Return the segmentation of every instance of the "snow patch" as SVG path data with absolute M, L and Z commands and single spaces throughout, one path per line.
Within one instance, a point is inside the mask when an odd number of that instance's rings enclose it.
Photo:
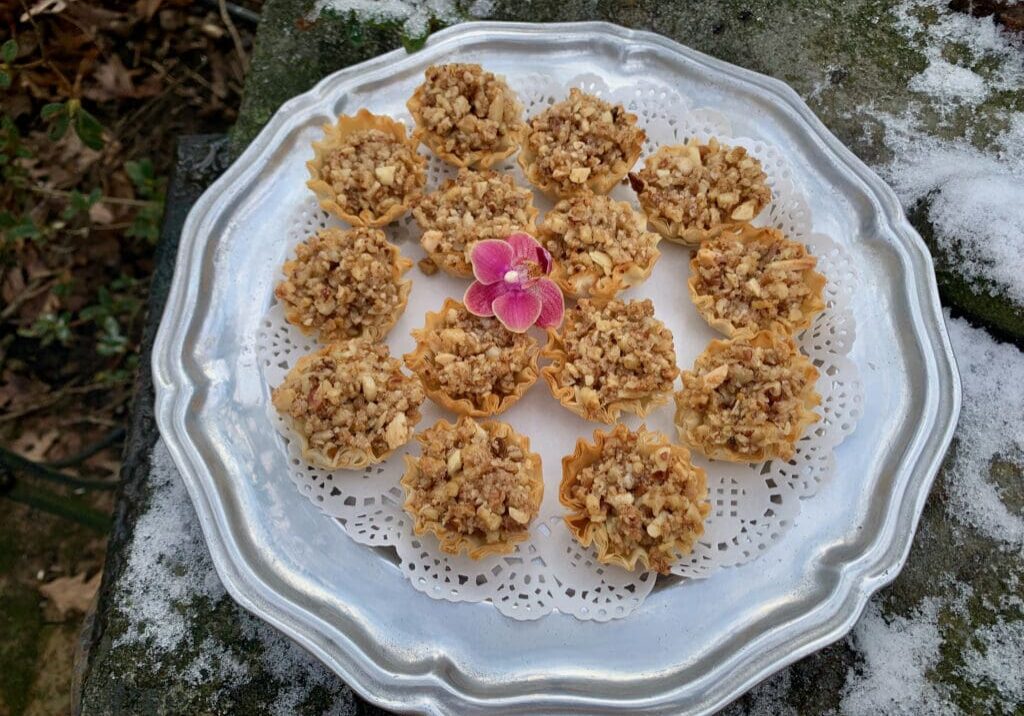
M 1024 622 L 1016 622 L 1006 623 L 1000 620 L 997 624 L 980 628 L 974 635 L 981 643 L 981 649 L 971 649 L 964 654 L 966 674 L 977 681 L 990 681 L 1008 702 L 1024 703 Z
M 921 94 L 920 102 L 912 102 L 900 116 L 878 113 L 885 126 L 885 143 L 896 158 L 880 171 L 894 187 L 907 211 L 924 199 L 938 246 L 957 261 L 957 272 L 980 289 L 1003 294 L 1019 305 L 1024 304 L 1024 155 L 1020 151 L 1024 137 L 1024 113 L 1002 110 L 1008 128 L 991 142 L 991 149 L 984 152 L 963 139 L 948 142 L 928 135 L 933 128 L 922 118 L 935 116 L 925 106 L 951 118 L 954 108 L 978 105 L 994 92 L 1021 92 L 1024 87 L 1024 42 L 997 26 L 992 17 L 980 18 L 949 10 L 946 0 L 910 0 L 893 7 L 897 27 L 930 63 L 924 71 L 912 78 L 908 88 Z
M 913 716 L 926 713 L 938 716 L 957 713 L 946 694 L 927 678 L 928 672 L 939 662 L 942 639 L 938 624 L 939 601 L 930 598 L 925 600 L 912 618 L 884 616 L 876 602 L 871 602 L 852 632 L 853 645 L 861 653 L 864 663 L 849 676 L 843 691 L 840 712 L 845 716 L 875 716 L 880 713 L 895 716 Z
M 1024 140 L 1024 115 L 1018 115 L 997 141 L 999 148 L 987 154 L 962 141 L 950 142 L 923 136 L 908 121 L 886 116 L 885 143 L 898 157 L 883 172 L 908 210 L 922 200 L 928 200 L 928 217 L 934 229 L 934 237 L 940 247 L 961 259 L 957 271 L 968 279 L 992 283 L 1018 304 L 1024 304 L 1024 155 L 1018 150 Z
M 206 599 L 213 603 L 230 598 L 217 577 L 192 504 L 164 442 L 160 438 L 151 455 L 150 500 L 146 511 L 139 516 L 128 552 L 126 568 L 119 581 L 121 607 L 131 626 L 116 640 L 114 646 L 141 645 L 156 662 L 173 653 L 194 648 L 196 656 L 180 674 L 184 682 L 194 685 L 216 683 L 225 686 L 243 684 L 254 677 L 251 664 L 244 663 L 236 653 L 209 635 L 198 640 L 192 635 L 202 632 L 187 606 L 197 599 Z M 319 687 L 334 695 L 331 708 L 324 716 L 348 716 L 355 711 L 353 695 L 335 675 L 309 653 L 255 617 L 238 609 L 240 628 L 245 639 L 259 643 L 259 673 L 280 683 L 272 704 L 267 704 L 268 713 L 295 714 L 315 687 Z
M 971 70 L 948 62 L 939 58 L 931 61 L 925 70 L 912 78 L 908 85 L 910 90 L 927 94 L 949 100 L 958 100 L 976 104 L 984 100 L 988 93 L 983 78 Z
M 946 0 L 912 0 L 893 6 L 898 28 L 908 39 L 919 45 L 930 64 L 923 72 L 911 79 L 909 88 L 955 104 L 977 105 L 993 91 L 1020 89 L 1020 76 L 1024 71 L 1024 58 L 1020 51 L 1021 43 L 995 23 L 994 17 L 976 18 L 966 13 L 951 11 Z M 995 69 L 984 79 L 970 68 L 950 62 L 942 53 L 948 48 L 955 48 L 958 55 L 966 52 L 965 63 L 994 63 Z
M 446 24 L 451 24 L 467 19 L 454 0 L 316 0 L 310 19 L 315 20 L 323 11 L 329 11 L 345 17 L 353 13 L 359 21 L 382 22 L 401 22 L 405 34 L 411 37 L 421 37 L 427 34 L 430 21 L 434 19 Z M 471 6 L 468 14 L 472 17 L 483 17 L 491 11 L 492 3 L 488 0 L 479 0 Z
M 1024 519 L 1010 512 L 1001 500 L 998 487 L 988 479 L 991 462 L 997 457 L 1020 465 L 1024 464 L 1024 370 L 1024 354 L 1012 345 L 998 343 L 984 331 L 973 327 L 963 319 L 951 319 L 947 311 L 947 323 L 954 352 L 957 358 L 963 386 L 963 405 L 957 432 L 956 446 L 946 472 L 950 500 L 947 509 L 953 518 L 967 523 L 990 538 L 1018 547 L 1024 545 Z

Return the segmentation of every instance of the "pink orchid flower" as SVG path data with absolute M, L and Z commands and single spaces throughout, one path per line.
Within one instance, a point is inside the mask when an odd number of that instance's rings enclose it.
M 522 333 L 535 324 L 540 327 L 557 327 L 561 323 L 564 312 L 564 299 L 560 289 L 548 276 L 552 266 L 551 255 L 530 234 L 516 233 L 503 240 L 483 240 L 474 245 L 470 257 L 476 279 L 465 293 L 464 302 L 468 310 L 475 315 L 487 317 L 494 316 L 510 331 Z

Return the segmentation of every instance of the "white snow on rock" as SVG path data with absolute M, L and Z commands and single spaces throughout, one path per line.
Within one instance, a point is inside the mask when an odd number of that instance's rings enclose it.
M 996 457 L 1024 466 L 1024 354 L 1014 346 L 996 342 L 985 332 L 960 319 L 949 319 L 947 314 L 947 322 L 963 385 L 963 403 L 953 454 L 946 471 L 947 487 L 950 497 L 948 508 L 951 517 L 969 524 L 990 538 L 1018 548 L 1024 547 L 1024 519 L 1010 512 L 1000 499 L 998 488 L 989 478 L 990 464 Z
M 950 141 L 934 138 L 921 117 L 933 116 L 922 109 L 927 106 L 945 116 L 962 107 L 974 107 L 997 91 L 1024 92 L 1024 43 L 1014 35 L 998 27 L 991 18 L 978 18 L 949 10 L 945 0 L 910 0 L 894 7 L 898 28 L 925 56 L 930 64 L 910 81 L 909 88 L 921 94 L 921 101 L 911 104 L 901 116 L 879 114 L 886 127 L 884 141 L 895 157 L 890 165 L 880 170 L 897 192 L 908 211 L 923 200 L 929 201 L 928 216 L 940 248 L 961 259 L 956 270 L 966 278 L 1005 295 L 1019 305 L 1024 305 L 1024 153 L 1020 149 L 1024 140 L 1024 113 L 1002 111 L 1008 128 L 983 151 L 964 140 Z M 942 54 L 948 47 L 970 54 L 970 62 L 984 62 L 990 67 L 984 78 L 970 67 L 956 64 Z M 927 23 L 920 18 L 931 15 Z
M 910 89 L 944 99 L 975 105 L 993 91 L 1020 89 L 1020 78 L 1024 70 L 1024 57 L 1019 40 L 996 24 L 993 16 L 977 18 L 966 13 L 951 11 L 947 0 L 907 0 L 893 6 L 898 28 L 911 42 L 919 44 L 930 65 L 922 72 L 911 80 Z M 968 67 L 951 63 L 942 52 L 954 44 L 959 52 L 966 50 L 970 56 L 969 62 L 996 61 L 994 71 L 984 78 Z
M 327 9 L 343 17 L 353 14 L 360 20 L 376 22 L 398 22 L 402 24 L 404 32 L 411 37 L 421 37 L 427 33 L 431 19 L 436 19 L 446 24 L 451 24 L 462 20 L 485 16 L 491 11 L 492 3 L 487 0 L 479 0 L 470 7 L 468 18 L 459 11 L 457 3 L 453 0 L 316 0 L 310 19 L 315 19 Z
M 892 716 L 913 716 L 926 713 L 935 716 L 958 713 L 945 694 L 926 676 L 939 661 L 942 639 L 938 624 L 939 602 L 927 598 L 911 618 L 899 617 L 889 618 L 884 615 L 876 602 L 870 603 L 852 632 L 852 643 L 864 661 L 850 673 L 843 692 L 840 711 L 843 716 L 876 716 L 883 713 Z
M 972 649 L 965 654 L 966 672 L 975 681 L 989 681 L 998 689 L 1002 697 L 1009 703 L 1024 703 L 1024 622 L 1019 621 L 1007 623 L 1001 620 L 996 624 L 982 627 L 974 635 L 981 643 L 981 649 Z
M 162 438 L 154 448 L 151 459 L 150 502 L 136 522 L 125 570 L 118 582 L 122 591 L 119 601 L 132 626 L 115 641 L 115 648 L 135 644 L 143 647 L 155 664 L 173 654 L 196 646 L 197 658 L 188 664 L 182 678 L 195 685 L 217 682 L 226 685 L 245 683 L 252 675 L 250 667 L 212 637 L 202 636 L 197 643 L 195 634 L 203 632 L 188 606 L 195 600 L 208 600 L 212 605 L 230 598 L 218 580 L 192 504 Z M 309 653 L 255 617 L 242 612 L 241 629 L 245 638 L 260 642 L 259 664 L 263 672 L 282 684 L 272 705 L 273 713 L 294 714 L 316 686 L 338 694 L 326 716 L 345 716 L 355 711 L 351 692 L 343 689 L 340 680 Z

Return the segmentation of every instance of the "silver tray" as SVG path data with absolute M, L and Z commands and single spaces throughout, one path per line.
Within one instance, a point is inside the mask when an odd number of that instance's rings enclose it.
M 719 708 L 773 672 L 846 634 L 872 593 L 893 579 L 906 559 L 920 511 L 954 429 L 960 405 L 959 382 L 941 313 L 930 256 L 889 188 L 833 136 L 786 84 L 710 58 L 657 35 L 600 23 L 540 25 L 483 22 L 463 24 L 438 33 L 415 55 L 397 51 L 336 73 L 282 107 L 243 155 L 196 203 L 183 229 L 174 280 L 154 349 L 157 422 L 194 503 L 219 576 L 237 601 L 302 644 L 369 700 L 390 709 L 434 713 L 612 711 L 703 713 Z M 859 333 L 851 357 L 858 363 L 865 390 L 864 412 L 856 432 L 837 449 L 835 476 L 793 528 L 761 559 L 696 582 L 663 581 L 631 617 L 606 623 L 583 622 L 557 613 L 533 622 L 509 621 L 488 604 L 436 602 L 414 591 L 396 566 L 392 551 L 359 546 L 323 515 L 285 478 L 284 455 L 264 411 L 269 392 L 257 365 L 253 341 L 279 271 L 270 248 L 285 235 L 285 210 L 306 196 L 304 163 L 322 123 L 385 97 L 408 96 L 429 63 L 480 60 L 495 72 L 597 73 L 613 88 L 637 76 L 664 81 L 700 105 L 728 114 L 737 135 L 760 137 L 786 150 L 812 206 L 816 227 L 847 247 L 858 266 L 862 284 L 852 304 Z

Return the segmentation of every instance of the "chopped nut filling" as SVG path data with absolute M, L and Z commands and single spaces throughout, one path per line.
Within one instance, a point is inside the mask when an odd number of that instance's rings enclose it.
M 791 334 L 808 327 L 825 306 L 822 296 L 825 280 L 821 274 L 813 270 L 817 262 L 803 244 L 787 240 L 779 230 L 745 227 L 740 232 L 727 232 L 714 239 L 704 242 L 691 261 L 690 295 L 699 311 L 712 326 L 730 335 L 741 333 L 755 333 L 762 329 Z
M 603 195 L 586 194 L 561 201 L 547 212 L 539 229 L 539 239 L 556 260 L 553 277 L 565 293 L 575 296 L 613 297 L 618 292 L 641 281 L 648 276 L 660 254 L 657 248 L 660 236 L 647 230 L 646 218 L 632 209 L 627 202 L 620 202 Z
M 483 70 L 479 64 L 455 64 L 428 67 L 425 73 L 425 82 L 419 86 L 407 105 L 419 129 L 417 136 L 443 159 L 459 166 L 488 166 L 512 153 L 518 146 L 523 128 L 522 106 L 503 78 Z
M 424 162 L 410 145 L 378 129 L 365 129 L 348 135 L 343 144 L 327 154 L 319 171 L 321 179 L 327 183 L 335 195 L 335 201 L 345 213 L 355 216 L 381 217 L 396 207 L 407 206 L 425 184 Z
M 419 407 L 425 397 L 419 381 L 402 372 L 400 361 L 390 356 L 387 346 L 364 339 L 334 342 L 299 360 L 272 394 L 273 403 L 278 412 L 291 418 L 293 427 L 303 441 L 305 457 L 312 463 L 325 468 L 357 468 L 382 461 L 386 456 L 409 440 L 420 417 Z
M 542 370 L 555 396 L 568 408 L 585 418 L 610 423 L 615 421 L 622 409 L 642 416 L 667 400 L 678 372 L 671 332 L 654 315 L 654 307 L 649 299 L 628 301 L 612 300 L 602 305 L 590 299 L 581 299 L 575 308 L 567 309 L 561 335 L 549 330 L 549 341 L 542 354 L 554 362 Z
M 685 145 L 664 146 L 646 160 L 643 168 L 630 177 L 640 203 L 654 227 L 668 238 L 694 244 L 713 235 L 724 225 L 752 221 L 770 201 L 771 195 L 760 161 L 749 155 L 744 147 L 728 147 L 711 138 L 706 145 L 692 139 Z
M 397 248 L 386 241 L 384 233 L 377 229 L 361 228 L 342 230 L 332 228 L 322 230 L 296 247 L 295 259 L 286 262 L 283 269 L 285 278 L 275 289 L 275 296 L 284 303 L 286 318 L 307 333 L 317 331 L 322 342 L 366 336 L 380 339 L 393 326 L 405 308 L 412 282 L 399 280 L 411 266 L 411 261 L 402 258 Z
M 489 170 L 477 171 L 462 169 L 454 179 L 449 179 L 435 192 L 422 198 L 412 212 L 423 233 L 420 240 L 424 249 L 437 264 L 451 273 L 462 276 L 472 276 L 472 267 L 469 256 L 472 246 L 478 241 L 488 239 L 502 239 L 518 231 L 532 232 L 537 212 L 532 203 L 532 191 L 516 185 L 512 177 Z
M 644 131 L 636 126 L 637 116 L 625 111 L 623 105 L 613 105 L 573 87 L 568 98 L 550 107 L 530 120 L 523 149 L 519 159 L 528 179 L 541 190 L 563 198 L 588 191 L 605 195 L 623 178 L 639 157 L 645 135 Z
M 427 314 L 426 327 L 412 332 L 417 341 L 417 350 L 406 356 L 406 365 L 418 375 L 431 398 L 458 413 L 478 416 L 495 414 L 509 408 L 533 383 L 538 375 L 536 361 L 539 348 L 537 341 L 525 333 L 514 333 L 508 330 L 495 318 L 474 316 L 462 304 L 448 299 L 440 312 Z
M 790 338 L 763 331 L 752 337 L 743 336 L 724 341 L 716 340 L 696 359 L 693 369 L 682 374 L 683 390 L 676 394 L 676 422 L 682 440 L 709 457 L 744 462 L 752 462 L 775 458 L 790 459 L 795 451 L 795 444 L 807 426 L 820 418 L 812 409 L 821 402 L 814 388 L 819 373 Z
M 406 494 L 405 510 L 414 518 L 416 535 L 429 531 L 438 537 L 442 551 L 458 555 L 464 548 L 471 558 L 511 552 L 514 544 L 527 539 L 529 525 L 539 512 L 544 489 L 540 456 L 529 451 L 529 441 L 502 422 L 479 423 L 468 417 L 461 417 L 454 426 L 442 420 L 416 437 L 422 449 L 419 458 L 406 457 L 407 470 L 401 482 Z
M 666 436 L 642 427 L 635 433 L 620 423 L 609 433 L 595 432 L 596 446 L 580 440 L 575 454 L 565 461 L 559 499 L 570 511 L 565 520 L 571 532 L 585 547 L 596 542 L 599 561 L 634 569 L 638 560 L 647 568 L 667 575 L 678 553 L 689 553 L 704 530 L 704 520 L 710 509 L 705 471 L 693 466 L 687 448 L 671 444 Z

